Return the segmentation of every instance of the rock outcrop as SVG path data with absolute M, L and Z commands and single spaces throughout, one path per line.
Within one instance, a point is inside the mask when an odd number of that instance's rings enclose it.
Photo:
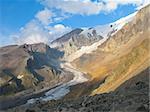
M 83 46 L 87 46 L 91 45 L 96 42 L 104 38 L 102 36 L 97 34 L 96 30 L 92 30 L 92 33 L 88 33 L 87 35 L 83 34 L 82 33 L 83 30 L 78 28 L 79 29 L 76 29 L 72 31 L 57 39 L 52 42 L 50 46 L 58 49 L 62 51 L 64 51 L 65 55 L 63 56 L 66 57 L 71 54 L 75 52 L 81 48 Z
M 15 93 L 19 91 L 24 90 L 38 86 L 39 86 L 42 88 L 44 86 L 48 86 L 51 82 L 52 81 L 56 81 L 61 77 L 61 70 L 59 66 L 59 57 L 60 59 L 63 55 L 63 52 L 58 51 L 49 47 L 49 46 L 42 43 L 37 44 L 29 45 L 25 44 L 20 46 L 15 45 L 13 46 L 8 46 L 0 48 L 0 92 L 1 90 L 0 94 L 6 94 Z

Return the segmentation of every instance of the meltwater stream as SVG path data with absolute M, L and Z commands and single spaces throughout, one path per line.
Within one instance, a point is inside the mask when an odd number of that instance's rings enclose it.
M 30 104 L 36 102 L 38 100 L 42 101 L 57 100 L 61 98 L 66 95 L 66 94 L 70 92 L 70 91 L 69 87 L 74 85 L 88 81 L 88 80 L 84 75 L 82 72 L 78 71 L 72 67 L 70 63 L 64 63 L 66 64 L 62 64 L 61 67 L 65 69 L 67 71 L 69 71 L 73 73 L 74 74 L 74 78 L 70 81 L 59 86 L 55 88 L 50 90 L 47 92 L 46 92 L 44 97 L 37 98 L 28 100 L 27 103 L 28 104 Z

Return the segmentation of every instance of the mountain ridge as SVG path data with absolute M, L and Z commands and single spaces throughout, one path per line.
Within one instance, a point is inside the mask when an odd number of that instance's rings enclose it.
M 150 8 L 149 4 L 148 6 L 144 8 L 139 11 L 134 19 L 123 27 L 123 28 L 110 38 L 101 45 L 93 52 L 89 54 L 85 54 L 73 61 L 72 64 L 77 68 L 84 72 L 88 73 L 93 79 L 102 80 L 107 77 L 109 79 L 113 81 L 108 82 L 102 85 L 100 85 L 99 89 L 95 90 L 93 94 L 100 93 L 104 93 L 103 89 L 105 89 L 105 93 L 113 90 L 106 89 L 107 88 L 107 83 L 109 83 L 108 85 L 110 85 L 116 80 L 112 78 L 117 76 L 117 74 L 123 76 L 123 73 L 125 76 L 126 71 L 131 70 L 133 71 L 136 66 L 138 71 L 138 64 L 143 66 L 145 65 L 141 63 L 145 63 L 148 67 L 149 66 L 148 61 L 145 62 L 144 59 L 149 60 L 149 50 L 148 46 L 149 38 L 149 26 L 150 22 L 148 19 L 150 14 L 149 11 L 149 6 Z M 129 72 L 128 77 L 132 76 L 132 72 L 131 75 Z M 139 71 L 140 73 L 140 68 Z M 118 79 L 119 81 L 119 76 Z
M 0 108 L 0 110 L 6 110 L 10 107 L 14 107 L 13 111 L 23 109 L 25 111 L 30 111 L 30 107 L 38 111 L 42 111 L 39 108 L 45 109 L 51 111 L 57 110 L 58 111 L 79 111 L 83 112 L 88 110 L 93 111 L 100 110 L 111 111 L 114 105 L 109 104 L 114 102 L 116 103 L 116 111 L 121 111 L 119 105 L 126 111 L 129 109 L 136 111 L 142 109 L 140 108 L 147 110 L 148 104 L 142 105 L 143 101 L 140 99 L 139 94 L 144 93 L 143 97 L 145 102 L 147 97 L 148 81 L 146 77 L 150 76 L 148 72 L 150 64 L 150 54 L 149 50 L 150 34 L 150 4 L 136 12 L 115 22 L 102 26 L 82 29 L 78 28 L 53 41 L 49 46 L 43 43 L 18 45 L 13 45 L 0 48 L 0 91 L 2 91 L 0 95 L 0 103 L 4 103 Z M 129 98 L 130 95 L 135 98 L 139 97 L 139 104 L 135 103 L 135 99 Z M 133 103 L 132 107 L 129 107 L 128 98 Z M 121 105 L 118 103 L 120 102 L 119 98 L 126 101 Z M 133 82 L 133 85 L 130 89 L 129 85 Z M 122 91 L 129 90 L 126 92 L 132 94 L 127 94 Z M 135 94 L 139 95 L 137 97 L 133 96 Z M 67 104 L 70 99 L 71 103 Z M 98 100 L 99 104 L 95 105 Z M 142 81 L 134 81 L 137 79 Z M 73 99 L 77 99 L 73 103 Z M 18 108 L 14 106 L 18 104 Z M 89 109 L 87 105 L 91 106 Z M 94 105 L 90 103 L 91 101 Z M 102 107 L 107 107 L 107 109 Z M 73 108 L 73 110 L 69 110 Z M 79 109 L 75 108 L 79 107 Z

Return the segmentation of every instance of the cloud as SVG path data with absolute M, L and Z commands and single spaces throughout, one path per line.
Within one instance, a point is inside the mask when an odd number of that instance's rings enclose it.
M 39 20 L 42 24 L 47 25 L 53 22 L 52 19 L 52 18 L 55 14 L 51 12 L 51 11 L 46 8 L 43 10 L 38 12 L 35 17 Z
M 54 40 L 59 37 L 60 37 L 65 34 L 71 31 L 73 29 L 71 27 L 65 26 L 61 24 L 56 24 L 55 26 L 47 28 L 49 29 L 49 33 L 52 39 L 53 40 Z
M 44 8 L 44 9 L 38 12 L 37 13 L 33 19 L 23 27 L 22 27 L 18 33 L 19 34 L 13 35 L 11 36 L 16 43 L 19 44 L 23 44 L 25 43 L 30 44 L 37 43 L 41 43 L 41 42 L 49 44 L 50 42 L 66 33 L 70 31 L 71 31 L 72 28 L 67 26 L 65 26 L 62 24 L 57 24 L 54 22 L 62 21 L 64 19 L 69 17 L 69 15 L 61 11 L 55 12 L 55 13 L 51 10 L 47 8 Z M 53 25 L 52 27 L 51 23 L 55 23 L 54 27 Z
M 116 2 L 112 1 L 111 1 L 107 3 L 106 3 L 104 8 L 102 9 L 106 12 L 109 12 L 114 10 L 117 9 L 118 4 Z
M 59 10 L 60 11 L 55 10 L 55 12 L 52 12 L 52 10 L 47 8 L 44 8 L 44 9 L 38 12 L 35 16 L 35 18 L 39 21 L 44 25 L 47 26 L 51 24 L 52 23 L 59 22 L 69 17 L 70 17 L 70 15 L 66 13 Z
M 99 0 L 92 2 L 94 1 L 88 0 L 39 0 L 41 4 L 42 4 L 46 7 L 50 8 L 51 9 L 58 9 L 64 12 L 72 14 L 87 15 L 99 14 L 101 12 L 108 12 L 113 11 L 120 5 L 124 5 L 131 4 L 136 6 L 140 6 L 144 4 L 144 3 L 149 0 Z
M 97 2 L 93 2 L 89 0 L 40 0 L 41 3 L 47 7 L 52 8 L 59 9 L 65 12 L 73 14 L 88 15 L 94 14 L 98 14 L 103 7 L 103 5 L 100 1 L 99 3 Z
M 47 31 L 42 27 L 40 23 L 39 23 L 35 20 L 33 20 L 31 21 L 24 26 L 26 27 L 21 28 L 18 36 L 18 40 L 17 38 L 16 41 L 18 44 L 23 44 L 25 43 L 30 44 L 43 42 L 46 43 L 48 42 L 49 35 L 48 31 Z
M 72 29 L 69 27 L 65 26 L 61 24 L 57 24 L 53 26 L 46 26 L 46 27 L 44 26 L 36 20 L 33 20 L 31 21 L 24 26 L 26 27 L 21 28 L 19 34 L 13 36 L 13 38 L 16 42 L 18 44 L 23 44 L 25 43 L 29 44 L 40 43 L 42 42 L 48 44 L 55 39 L 70 31 Z
M 55 16 L 56 15 L 53 19 L 54 22 L 59 22 L 70 17 L 71 17 L 71 15 L 62 11 L 59 10 L 55 12 Z
M 104 11 L 108 11 L 109 12 L 114 10 L 117 9 L 118 6 L 121 5 L 126 5 L 131 4 L 137 6 L 135 7 L 140 7 L 145 5 L 146 4 L 150 3 L 150 1 L 148 0 L 103 0 L 104 4 L 105 2 Z
M 56 24 L 55 22 L 61 21 L 66 18 L 70 17 L 70 15 L 76 14 L 83 15 L 87 15 L 98 14 L 103 11 L 104 12 L 110 12 L 116 10 L 119 5 L 123 5 L 132 4 L 138 7 L 140 7 L 144 5 L 145 4 L 149 3 L 148 0 L 102 0 L 93 2 L 90 0 L 37 0 L 40 1 L 45 7 L 46 8 L 38 12 L 35 16 L 35 18 L 28 23 L 22 28 L 20 30 L 18 34 L 14 36 L 13 36 L 15 40 L 18 44 L 29 43 L 27 44 L 39 43 L 41 42 L 49 44 L 52 41 L 68 32 L 72 30 L 72 28 L 64 25 L 62 24 Z M 54 27 L 53 25 L 52 27 L 51 23 L 55 23 Z M 51 11 L 55 11 L 55 13 L 53 12 Z
M 106 4 L 110 4 L 108 3 L 113 2 L 117 4 L 117 5 L 121 5 L 132 4 L 137 5 L 142 4 L 140 3 L 144 0 L 103 0 Z
M 14 42 L 13 38 L 11 38 L 11 36 L 6 35 L 1 32 L 0 33 L 0 47 L 12 44 L 15 44 L 15 40 Z

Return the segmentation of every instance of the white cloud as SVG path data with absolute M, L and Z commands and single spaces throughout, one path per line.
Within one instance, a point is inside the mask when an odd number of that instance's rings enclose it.
M 66 13 L 61 11 L 57 11 L 53 12 L 52 11 L 51 9 L 46 8 L 38 12 L 35 16 L 35 18 L 39 21 L 44 25 L 47 26 L 51 24 L 52 23 L 58 22 L 63 20 L 69 17 L 70 17 L 70 15 Z
M 140 7 L 145 5 L 146 3 L 147 5 L 149 1 L 150 4 L 150 1 L 148 0 L 103 0 L 104 4 L 105 2 L 104 11 L 109 11 L 107 12 L 112 11 L 116 9 L 118 9 L 116 8 L 120 5 L 126 5 L 131 4 L 137 6 L 135 7 Z
M 49 44 L 50 42 L 66 33 L 72 30 L 70 29 L 72 28 L 63 25 L 61 24 L 56 24 L 56 25 L 52 27 L 53 26 L 44 26 L 41 24 L 36 20 L 33 20 L 31 21 L 24 26 L 26 27 L 21 28 L 19 34 L 14 36 L 13 37 L 17 44 L 22 44 L 26 43 L 28 44 L 41 43 L 41 42 Z
M 71 13 L 72 14 L 76 14 L 85 15 L 98 14 L 102 11 L 107 12 L 113 11 L 114 10 L 120 5 L 132 4 L 138 6 L 136 7 L 140 7 L 144 5 L 145 4 L 149 3 L 148 0 L 104 0 L 93 2 L 89 0 L 40 0 L 41 3 L 45 5 L 46 8 L 43 10 L 38 12 L 35 16 L 35 18 L 28 23 L 22 28 L 21 28 L 19 33 L 16 37 L 15 35 L 15 41 L 20 44 L 26 43 L 30 44 L 42 42 L 49 44 L 52 41 L 66 33 L 67 33 L 72 30 L 72 28 L 67 26 L 65 26 L 62 24 L 57 24 L 53 26 L 50 26 L 51 23 L 62 20 L 69 17 Z M 54 14 L 52 11 L 53 9 L 57 10 Z
M 58 24 L 53 27 L 49 27 L 48 30 L 49 28 L 49 33 L 52 39 L 53 40 L 54 40 L 59 37 L 60 37 L 65 34 L 72 30 L 72 28 L 67 26 L 65 26 L 61 24 Z
M 32 20 L 32 21 L 26 24 L 25 27 L 21 28 L 18 36 L 17 43 L 20 44 L 26 43 L 29 44 L 38 43 L 42 42 L 47 43 L 48 41 L 49 35 L 48 31 L 45 30 L 36 20 Z
M 119 4 L 115 3 L 117 2 L 111 1 L 107 3 L 106 3 L 104 8 L 102 9 L 106 12 L 109 12 L 114 10 L 117 9 L 117 5 Z
M 90 0 L 39 0 L 43 5 L 50 8 L 51 9 L 58 9 L 64 12 L 72 14 L 87 15 L 98 14 L 103 11 L 104 12 L 109 12 L 115 10 L 120 5 L 125 5 L 130 4 L 134 5 L 139 6 L 143 5 L 146 2 L 150 0 L 98 0 L 94 2 L 93 2 Z
M 109 2 L 113 2 L 117 4 L 117 5 L 121 5 L 132 4 L 138 5 L 142 3 L 143 0 L 102 0 L 106 3 L 109 4 Z
M 58 12 L 54 14 L 56 15 L 53 19 L 54 22 L 62 21 L 63 20 L 70 17 L 71 15 L 62 11 L 56 11 Z
M 97 2 L 93 2 L 89 0 L 40 0 L 41 2 L 41 3 L 50 8 L 54 8 L 59 9 L 65 12 L 73 14 L 88 15 L 94 14 L 98 14 L 103 7 L 103 5 L 100 1 L 99 3 Z
M 55 14 L 51 12 L 51 11 L 46 8 L 43 10 L 38 12 L 35 17 L 39 20 L 42 24 L 47 25 L 51 23 L 52 23 L 52 18 Z
M 11 36 L 10 35 L 8 36 L 4 34 L 1 32 L 0 33 L 0 47 L 8 45 L 12 44 L 11 45 L 15 44 L 15 42 Z

